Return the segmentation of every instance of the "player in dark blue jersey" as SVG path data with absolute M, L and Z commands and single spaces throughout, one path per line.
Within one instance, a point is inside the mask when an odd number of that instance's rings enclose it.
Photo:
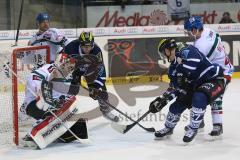
M 106 91 L 107 91 L 105 84 L 106 77 L 105 66 L 104 67 L 102 52 L 100 48 L 94 41 L 94 37 L 92 33 L 93 32 L 82 32 L 80 35 L 79 39 L 77 39 L 71 42 L 64 48 L 64 52 L 70 56 L 71 57 L 75 57 L 77 61 L 77 63 L 76 68 L 72 74 L 72 79 L 73 79 L 71 83 L 73 87 L 72 88 L 74 89 L 69 89 L 75 92 L 74 94 L 78 93 L 79 89 L 76 85 L 80 86 L 80 81 L 82 76 L 86 79 L 89 90 L 89 95 L 95 100 L 99 100 L 99 98 L 103 99 L 104 101 L 108 101 L 108 95 Z M 100 109 L 103 114 L 104 117 L 115 122 L 119 122 L 119 117 L 116 116 L 112 114 L 110 108 L 107 106 L 101 101 L 99 101 Z
M 223 75 L 223 70 L 220 66 L 212 64 L 198 49 L 191 45 L 186 45 L 182 43 L 177 44 L 174 39 L 170 38 L 166 38 L 161 40 L 159 44 L 158 49 L 161 55 L 168 59 L 169 62 L 171 62 L 169 69 L 168 75 L 170 79 L 170 86 L 166 92 L 161 96 L 156 98 L 150 105 L 150 109 L 152 113 L 155 113 L 162 109 L 173 97 L 177 97 L 175 102 L 171 104 L 169 110 L 165 124 L 165 128 L 162 129 L 156 132 L 155 133 L 156 138 L 161 138 L 172 134 L 174 128 L 179 120 L 181 115 L 187 108 L 191 108 L 190 113 L 190 119 L 189 130 L 185 134 L 183 138 L 183 142 L 190 142 L 193 140 L 197 133 L 198 128 L 202 121 L 206 110 L 206 106 L 214 100 L 221 94 L 224 92 L 225 86 Z

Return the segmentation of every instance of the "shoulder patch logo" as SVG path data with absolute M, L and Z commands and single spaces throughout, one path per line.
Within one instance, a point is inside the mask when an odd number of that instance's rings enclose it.
M 187 59 L 189 52 L 188 48 L 187 50 L 182 50 L 182 58 Z

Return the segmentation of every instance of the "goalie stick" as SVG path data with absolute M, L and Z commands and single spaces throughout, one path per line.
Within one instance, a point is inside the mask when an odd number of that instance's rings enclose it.
M 139 123 L 141 120 L 137 121 L 134 120 L 130 117 L 124 113 L 120 110 L 118 109 L 114 106 L 108 102 L 100 98 L 98 99 L 106 105 L 110 107 L 118 112 L 133 122 L 134 122 L 134 125 L 136 125 L 136 124 L 143 129 L 149 132 L 155 132 L 155 128 L 151 127 L 152 128 L 147 128 L 143 126 Z M 89 91 L 89 89 L 82 85 L 81 86 L 82 88 L 88 91 Z M 113 127 L 113 128 L 117 130 L 115 127 Z M 115 122 L 111 123 L 114 124 L 114 123 Z M 115 125 L 111 125 L 113 126 Z
M 61 123 L 62 123 L 65 128 L 81 143 L 84 144 L 90 144 L 92 143 L 91 140 L 87 139 L 82 139 L 80 138 L 75 134 L 63 123 L 61 119 L 59 119 L 55 113 L 54 113 L 49 109 L 48 108 L 49 113 L 50 113 Z M 0 58 L 0 61 L 8 67 L 10 72 L 23 84 L 25 84 L 25 82 L 13 71 L 9 65 L 10 64 L 7 64 Z M 27 88 L 35 97 L 38 97 L 38 95 L 30 89 L 28 88 Z M 45 103 L 52 104 L 53 100 L 52 101 L 52 97 L 48 97 L 49 99 L 49 101 L 48 102 L 44 101 L 47 102 Z M 8 60 L 8 58 L 4 55 L 0 53 L 0 57 L 4 57 L 4 58 Z M 42 91 L 43 97 L 44 99 L 45 94 L 43 92 L 45 91 Z M 50 93 L 46 91 L 45 90 L 46 94 L 50 94 Z
M 43 80 L 41 85 L 42 95 L 44 99 L 44 101 L 50 105 L 54 106 L 52 95 L 52 92 L 51 83 L 47 83 L 49 82 L 45 80 Z M 77 139 L 80 143 L 85 144 L 90 144 L 93 142 L 89 139 L 82 139 L 80 138 L 65 125 L 62 120 L 58 117 L 57 116 L 52 110 L 48 108 L 48 110 L 62 125 Z

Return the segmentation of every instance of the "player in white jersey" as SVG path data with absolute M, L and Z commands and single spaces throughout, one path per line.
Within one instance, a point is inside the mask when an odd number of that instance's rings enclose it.
M 38 120 L 39 119 L 44 119 L 45 113 L 48 108 L 42 104 L 38 105 L 37 104 L 39 100 L 40 102 L 40 98 L 42 94 L 41 85 L 43 80 L 49 82 L 54 78 L 61 78 L 64 76 L 66 76 L 73 71 L 75 64 L 73 63 L 62 63 L 59 65 L 54 63 L 52 64 L 45 64 L 41 67 L 33 71 L 27 76 L 26 81 L 25 94 L 24 105 L 27 116 L 28 115 Z M 57 99 L 64 96 L 60 93 L 56 91 L 53 91 L 52 96 L 53 94 L 53 99 Z
M 65 35 L 57 29 L 55 28 L 50 28 L 50 19 L 48 14 L 46 13 L 39 13 L 36 18 L 36 24 L 39 30 L 33 37 L 29 40 L 28 45 L 35 46 L 44 45 L 48 45 L 50 48 L 50 58 L 51 62 L 54 62 L 56 58 L 56 54 L 60 52 L 70 41 L 67 37 L 63 36 Z
M 194 39 L 194 46 L 197 48 L 213 63 L 219 64 L 224 70 L 224 76 L 227 84 L 231 81 L 231 77 L 234 70 L 234 68 L 226 54 L 225 49 L 221 41 L 221 39 L 218 33 L 211 29 L 206 27 L 203 27 L 203 24 L 200 16 L 194 16 L 185 20 L 184 25 L 184 29 L 188 35 Z M 214 101 L 211 105 L 212 115 L 213 129 L 209 134 L 212 136 L 218 136 L 222 134 L 223 133 L 222 118 L 222 101 L 223 95 L 222 95 Z
M 72 117 L 76 113 L 78 109 L 77 105 L 75 105 L 76 96 L 69 96 L 65 93 L 60 93 L 59 91 L 55 91 L 49 84 L 55 78 L 61 78 L 65 77 L 73 71 L 75 66 L 75 60 L 64 55 L 60 58 L 60 64 L 53 63 L 51 64 L 46 64 L 39 68 L 33 71 L 27 77 L 25 91 L 25 97 L 24 101 L 25 113 L 29 116 L 37 120 L 36 123 L 30 132 L 23 138 L 24 142 L 28 142 L 24 145 L 34 147 L 38 147 L 42 149 L 57 139 L 61 140 L 63 142 L 70 142 L 77 139 L 68 131 L 67 132 L 65 127 L 60 125 L 63 123 L 67 126 L 71 127 L 71 131 L 81 138 L 87 139 L 87 131 L 86 124 L 85 120 L 79 118 L 74 121 L 67 122 L 67 119 Z M 55 117 L 51 112 L 55 113 L 63 122 L 59 124 L 59 120 L 53 120 Z M 43 89 L 44 85 L 47 85 L 47 92 Z

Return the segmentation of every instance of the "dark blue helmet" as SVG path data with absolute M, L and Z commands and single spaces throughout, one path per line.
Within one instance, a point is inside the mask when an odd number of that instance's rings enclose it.
M 36 17 L 36 23 L 39 24 L 46 20 L 49 21 L 50 19 L 48 14 L 46 13 L 39 13 Z
M 191 31 L 193 28 L 198 29 L 202 29 L 203 27 L 203 25 L 202 20 L 200 16 L 195 16 L 191 17 L 185 20 L 184 23 L 184 29 L 188 31 Z

